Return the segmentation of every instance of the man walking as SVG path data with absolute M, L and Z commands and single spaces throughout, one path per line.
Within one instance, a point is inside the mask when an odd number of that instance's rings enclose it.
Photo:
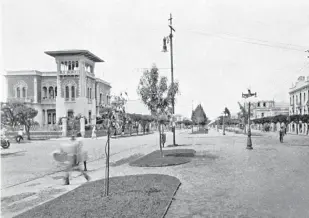
M 73 134 L 70 140 L 70 144 L 63 145 L 61 146 L 60 151 L 53 152 L 53 156 L 56 161 L 65 163 L 66 165 L 64 181 L 65 185 L 69 185 L 70 183 L 70 179 L 69 179 L 71 170 L 72 171 L 80 171 L 87 181 L 91 180 L 90 179 L 89 175 L 84 171 L 87 171 L 86 164 L 87 156 L 87 152 L 83 151 L 83 144 L 81 140 L 76 140 L 75 135 Z M 84 170 L 83 170 L 79 167 L 79 163 L 80 163 L 83 162 L 84 164 Z
M 279 139 L 282 144 L 283 142 L 283 137 L 285 133 L 284 128 L 282 125 L 279 132 Z

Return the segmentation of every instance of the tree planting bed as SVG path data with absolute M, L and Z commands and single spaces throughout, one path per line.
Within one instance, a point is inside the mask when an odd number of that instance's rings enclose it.
M 163 150 L 164 157 L 161 157 L 160 150 L 155 151 L 140 158 L 134 161 L 129 164 L 130 166 L 145 167 L 161 167 L 177 165 L 183 164 L 187 163 L 191 161 L 190 157 L 194 157 L 195 153 L 195 150 L 191 149 L 175 149 L 171 150 Z
M 69 217 L 102 217 L 106 218 L 113 217 L 163 217 L 167 211 L 175 194 L 181 183 L 177 178 L 171 176 L 156 174 L 147 174 L 145 175 L 135 175 L 110 178 L 110 193 L 108 197 L 105 197 L 104 193 L 105 189 L 105 180 L 100 180 L 86 183 L 83 185 L 63 195 L 23 213 L 15 217 L 47 218 L 50 217 L 60 217 L 64 218 Z

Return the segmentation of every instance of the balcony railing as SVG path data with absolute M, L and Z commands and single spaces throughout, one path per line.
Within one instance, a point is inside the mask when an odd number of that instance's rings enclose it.
M 66 75 L 70 75 L 79 74 L 79 70 L 68 70 L 66 71 L 60 71 L 60 74 Z
M 55 104 L 56 103 L 56 99 L 54 98 L 50 98 L 44 97 L 41 99 L 41 103 L 46 104 Z
M 31 98 L 24 98 L 10 97 L 12 98 L 7 98 L 8 103 L 9 102 L 13 101 L 25 103 L 32 103 L 33 101 L 33 99 Z

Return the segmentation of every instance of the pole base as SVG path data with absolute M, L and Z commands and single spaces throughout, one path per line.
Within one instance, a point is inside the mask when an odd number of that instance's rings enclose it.
M 247 147 L 246 148 L 251 150 L 252 148 L 253 150 L 252 143 L 251 138 L 252 137 L 248 136 L 247 141 Z
M 247 146 L 246 149 L 251 150 L 254 148 L 251 146 Z

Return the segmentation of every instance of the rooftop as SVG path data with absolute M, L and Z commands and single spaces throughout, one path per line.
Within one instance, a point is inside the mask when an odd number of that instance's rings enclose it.
M 95 62 L 104 62 L 104 61 L 89 51 L 87 50 L 61 50 L 57 51 L 45 51 L 45 54 L 47 54 L 53 57 L 66 56 L 71 56 L 82 55 L 86 57 Z

